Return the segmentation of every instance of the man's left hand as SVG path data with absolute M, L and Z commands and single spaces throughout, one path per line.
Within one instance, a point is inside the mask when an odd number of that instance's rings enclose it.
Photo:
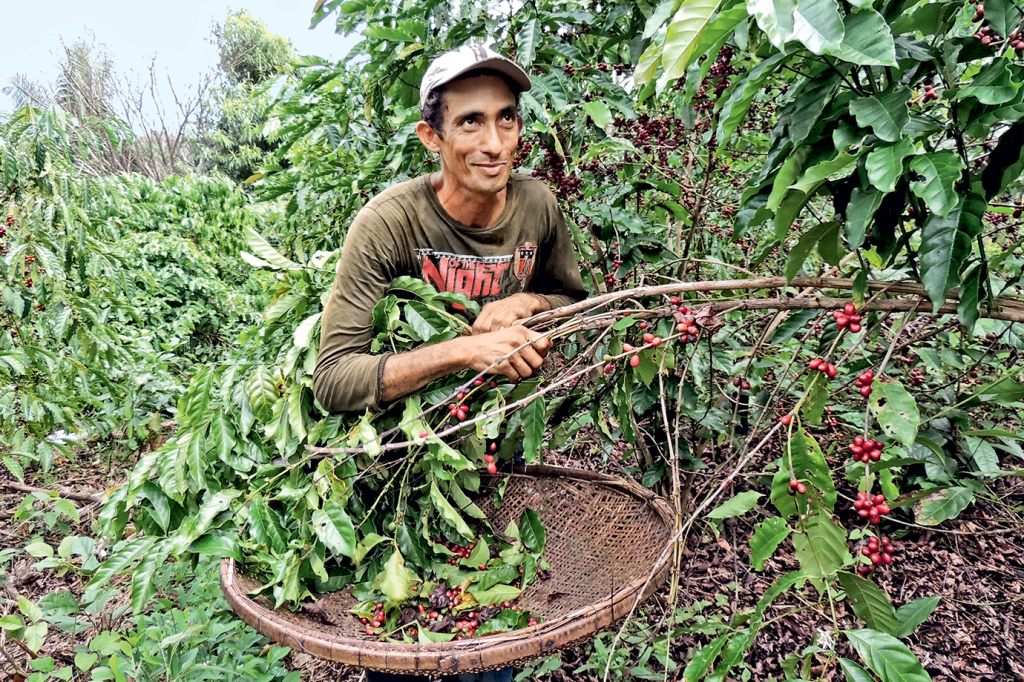
M 474 323 L 472 329 L 474 334 L 488 333 L 513 326 L 517 320 L 523 320 L 536 314 L 550 309 L 550 305 L 546 298 L 540 295 L 527 293 L 520 293 L 503 299 L 486 304 Z

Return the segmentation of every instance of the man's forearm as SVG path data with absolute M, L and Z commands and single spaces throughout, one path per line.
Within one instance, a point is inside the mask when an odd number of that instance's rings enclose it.
M 381 402 L 389 402 L 397 399 L 422 387 L 434 380 L 467 368 L 467 364 L 463 347 L 465 339 L 461 337 L 404 353 L 389 356 L 385 362 L 382 379 Z

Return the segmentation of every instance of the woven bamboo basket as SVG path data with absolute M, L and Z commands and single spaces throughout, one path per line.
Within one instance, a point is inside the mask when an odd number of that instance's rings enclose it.
M 345 590 L 328 595 L 318 603 L 338 626 L 328 625 L 319 619 L 283 608 L 276 609 L 263 597 L 249 598 L 248 593 L 260 587 L 260 582 L 236 570 L 234 559 L 224 559 L 221 564 L 221 587 L 234 612 L 262 634 L 279 643 L 314 656 L 372 670 L 421 675 L 479 672 L 521 664 L 588 640 L 629 614 L 637 603 L 650 597 L 666 578 L 670 565 L 673 512 L 665 501 L 637 483 L 598 473 L 557 467 L 533 466 L 515 468 L 499 509 L 494 508 L 489 494 L 477 502 L 496 528 L 503 529 L 527 507 L 537 512 L 548 534 L 544 557 L 551 567 L 551 578 L 534 582 L 520 597 L 521 606 L 542 618 L 541 625 L 475 639 L 433 644 L 399 644 L 368 640 L 359 621 L 348 612 L 357 602 Z

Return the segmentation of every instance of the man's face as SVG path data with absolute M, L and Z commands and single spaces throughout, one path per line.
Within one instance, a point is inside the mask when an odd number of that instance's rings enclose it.
M 442 159 L 447 181 L 452 179 L 462 190 L 477 194 L 496 194 L 504 189 L 509 179 L 512 158 L 517 147 L 522 122 L 517 113 L 514 95 L 501 77 L 490 75 L 481 75 L 455 81 L 446 86 L 444 97 L 443 126 L 444 138 L 435 138 Z

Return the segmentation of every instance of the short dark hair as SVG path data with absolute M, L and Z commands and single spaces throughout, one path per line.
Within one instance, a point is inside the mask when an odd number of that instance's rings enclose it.
M 420 107 L 421 119 L 427 123 L 437 134 L 443 140 L 444 89 L 450 83 L 467 78 L 484 75 L 499 76 L 514 94 L 517 113 L 519 113 L 522 91 L 512 78 L 501 72 L 490 68 L 479 68 L 467 72 L 443 85 L 429 91 L 425 100 Z

